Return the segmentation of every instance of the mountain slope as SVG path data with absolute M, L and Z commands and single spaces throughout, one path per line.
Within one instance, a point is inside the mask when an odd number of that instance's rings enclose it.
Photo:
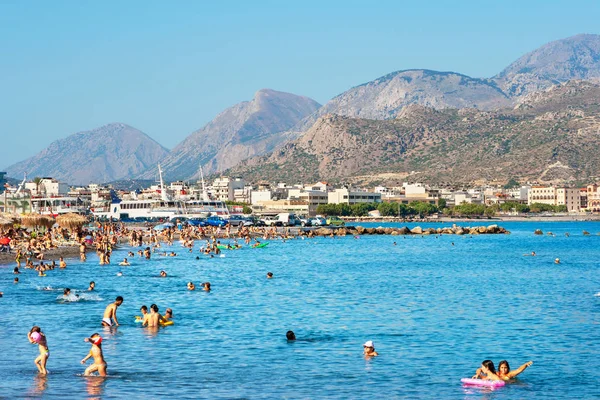
M 393 118 L 398 114 L 403 107 L 412 104 L 417 104 L 437 109 L 452 108 L 476 108 L 488 110 L 506 107 L 511 104 L 511 100 L 492 82 L 473 78 L 457 73 L 415 69 L 394 72 L 364 84 L 355 87 L 335 97 L 318 110 L 318 112 L 308 117 L 293 129 L 297 132 L 306 131 L 321 116 L 327 114 L 335 114 L 344 116 L 383 120 Z
M 29 177 L 40 176 L 52 177 L 70 184 L 87 184 L 91 182 L 101 183 L 133 176 L 153 165 L 168 154 L 168 150 L 140 131 L 123 123 L 113 123 L 92 130 L 76 133 L 66 138 L 56 141 L 36 155 L 28 159 L 8 167 L 6 171 L 10 177 L 21 177 L 26 172 Z
M 551 42 L 523 56 L 514 62 L 492 79 L 506 93 L 511 96 L 521 96 L 536 91 L 542 90 L 556 84 L 570 80 L 587 80 L 600 78 L 600 35 L 588 34 L 583 34 Z
M 257 92 L 252 100 L 240 103 L 225 110 L 203 128 L 193 133 L 173 149 L 161 163 L 166 179 L 186 179 L 197 176 L 200 163 L 205 173 L 218 172 L 230 167 L 249 157 L 267 153 L 287 139 L 282 133 L 290 128 L 303 118 L 312 113 L 321 106 L 310 98 L 267 89 L 263 89 Z M 154 176 L 153 169 L 141 175 L 146 178 Z
M 438 110 L 417 105 L 408 106 L 393 120 L 380 121 L 331 115 L 322 116 L 313 127 L 297 140 L 282 147 L 269 156 L 249 160 L 231 172 L 245 176 L 249 180 L 268 179 L 272 181 L 313 181 L 322 179 L 343 182 L 358 176 L 372 176 L 372 180 L 385 180 L 385 173 L 393 173 L 411 180 L 423 179 L 432 182 L 471 183 L 481 181 L 505 181 L 511 178 L 549 182 L 569 182 L 591 179 L 600 171 L 600 154 L 595 150 L 600 144 L 600 86 L 587 82 L 570 82 L 527 99 L 516 109 L 488 112 L 472 109 L 452 109 Z

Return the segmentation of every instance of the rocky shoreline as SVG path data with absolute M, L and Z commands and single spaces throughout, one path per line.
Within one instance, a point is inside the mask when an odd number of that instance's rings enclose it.
M 383 227 L 369 228 L 365 228 L 361 226 L 352 227 L 352 226 L 333 228 L 324 227 L 312 230 L 312 234 L 318 236 L 329 236 L 333 235 L 337 236 L 356 235 L 447 235 L 457 235 L 504 234 L 511 234 L 506 229 L 495 224 L 493 225 L 485 226 L 463 227 L 455 225 L 451 227 L 437 228 L 423 228 L 419 226 L 412 228 L 405 227 L 397 228 Z

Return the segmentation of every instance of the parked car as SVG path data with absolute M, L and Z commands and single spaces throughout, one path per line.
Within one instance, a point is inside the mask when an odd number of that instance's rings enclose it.
M 227 224 L 227 221 L 221 217 L 219 216 L 211 216 L 206 219 L 206 223 L 208 226 L 212 226 L 223 227 Z
M 313 219 L 308 217 L 301 217 L 300 220 L 300 225 L 304 227 L 308 227 L 312 226 L 312 223 Z
M 262 227 L 266 226 L 265 222 L 264 221 L 254 217 L 246 217 L 243 223 L 243 226 L 255 226 Z
M 300 224 L 300 222 L 297 216 L 293 213 L 280 213 L 275 217 L 276 221 L 280 221 L 281 222 L 283 226 L 294 226 Z
M 207 223 L 205 219 L 199 218 L 191 218 L 186 221 L 189 225 L 194 226 L 198 226 L 203 227 L 207 226 Z
M 340 218 L 336 216 L 329 216 L 326 221 L 327 225 L 334 226 L 344 226 L 345 224 L 345 222 Z
M 317 215 L 317 216 L 311 219 L 311 225 L 314 226 L 323 226 L 327 225 L 327 221 L 326 218 L 320 215 Z
M 283 226 L 283 222 L 278 220 L 276 217 L 264 217 L 260 220 L 266 225 L 264 226 Z
M 228 223 L 232 226 L 238 226 L 243 225 L 246 220 L 244 216 L 242 215 L 230 215 L 228 219 L 227 218 Z

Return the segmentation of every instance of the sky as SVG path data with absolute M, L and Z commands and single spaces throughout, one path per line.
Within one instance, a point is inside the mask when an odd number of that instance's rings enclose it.
M 311 97 L 322 104 L 350 88 L 397 70 L 418 68 L 457 72 L 474 77 L 491 77 L 524 54 L 548 42 L 582 33 L 600 33 L 600 2 L 596 1 L 400 1 L 307 0 L 251 1 L 179 1 L 0 0 L 0 170 L 34 155 L 56 140 L 113 122 L 123 122 L 142 131 L 167 148 L 172 148 L 223 110 L 239 102 L 251 99 L 258 89 L 268 88 Z

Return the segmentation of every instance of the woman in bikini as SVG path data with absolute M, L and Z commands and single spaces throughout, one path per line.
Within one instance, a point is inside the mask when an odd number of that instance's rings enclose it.
M 49 357 L 49 351 L 45 334 L 41 332 L 41 328 L 37 326 L 33 326 L 27 336 L 31 344 L 37 344 L 40 354 L 34 361 L 34 363 L 42 375 L 46 375 L 48 372 L 46 369 L 46 364 Z

